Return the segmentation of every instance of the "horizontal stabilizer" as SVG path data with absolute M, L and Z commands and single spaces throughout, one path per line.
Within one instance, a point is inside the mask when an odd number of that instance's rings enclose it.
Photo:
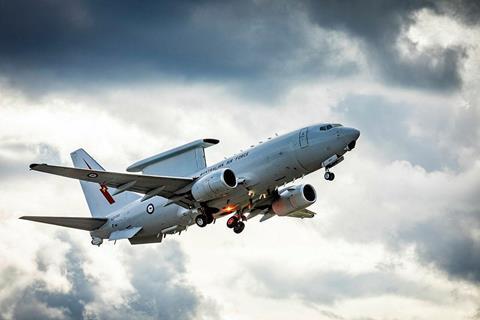
M 109 239 L 110 241 L 114 240 L 127 239 L 131 238 L 137 234 L 142 228 L 143 227 L 132 227 L 130 228 L 117 231 L 111 233 Z
M 96 230 L 106 223 L 109 220 L 105 218 L 77 217 L 57 217 L 35 216 L 23 216 L 18 219 L 27 220 L 49 224 L 66 227 L 90 231 Z

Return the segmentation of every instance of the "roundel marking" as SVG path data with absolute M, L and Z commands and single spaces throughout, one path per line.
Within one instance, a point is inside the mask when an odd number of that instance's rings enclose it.
M 90 172 L 87 176 L 91 178 L 97 178 L 98 176 L 98 174 L 93 172 L 91 174 Z
M 152 214 L 154 211 L 154 205 L 150 203 L 150 204 L 147 205 L 146 210 L 146 211 L 148 214 Z

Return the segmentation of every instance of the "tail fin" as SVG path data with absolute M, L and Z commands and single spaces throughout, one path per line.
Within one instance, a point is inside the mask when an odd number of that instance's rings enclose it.
M 105 217 L 110 213 L 121 208 L 130 203 L 141 197 L 133 192 L 123 192 L 115 196 L 112 196 L 117 189 L 107 187 L 107 186 L 85 181 L 80 181 L 81 186 L 85 196 L 88 206 L 93 217 Z M 75 168 L 91 169 L 105 171 L 103 167 L 99 164 L 83 149 L 79 149 L 71 153 L 71 157 Z

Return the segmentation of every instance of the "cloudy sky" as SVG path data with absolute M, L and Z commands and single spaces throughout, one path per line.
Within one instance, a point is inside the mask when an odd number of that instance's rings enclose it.
M 475 1 L 265 1 L 113 1 L 0 0 L 0 271 L 0 319 L 115 319 L 119 318 L 172 319 L 480 319 L 480 53 L 480 5 Z M 27 171 L 30 162 L 72 165 L 68 153 L 82 146 L 108 169 L 122 171 L 134 161 L 198 138 L 219 138 L 222 143 L 207 150 L 207 162 L 213 163 L 270 136 L 319 122 L 339 122 L 362 130 L 358 146 L 336 170 L 335 182 L 324 181 L 321 171 L 303 179 L 316 187 L 319 199 L 312 208 L 319 214 L 312 220 L 274 218 L 262 223 L 250 220 L 241 236 L 227 229 L 223 221 L 204 229 L 193 227 L 180 236 L 170 236 L 161 244 L 131 247 L 127 241 L 93 247 L 88 233 L 17 220 L 22 215 L 88 216 L 89 212 L 77 181 Z

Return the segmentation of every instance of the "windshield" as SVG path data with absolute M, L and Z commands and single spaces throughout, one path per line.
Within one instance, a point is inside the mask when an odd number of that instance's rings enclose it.
M 339 127 L 343 125 L 340 124 L 328 124 L 320 126 L 320 131 L 326 131 L 331 129 L 335 127 Z

